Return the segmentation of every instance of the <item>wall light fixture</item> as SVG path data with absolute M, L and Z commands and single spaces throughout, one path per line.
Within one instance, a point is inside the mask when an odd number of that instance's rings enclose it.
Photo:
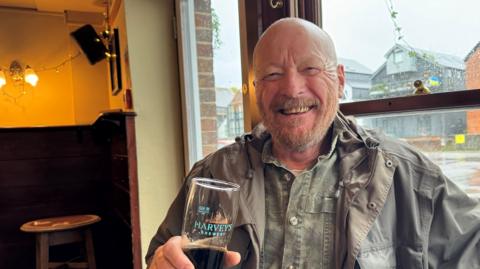
M 23 86 L 25 82 L 29 84 L 33 87 L 37 85 L 39 78 L 33 69 L 27 64 L 24 69 L 21 64 L 17 61 L 12 61 L 8 69 L 8 73 L 12 81 L 15 86 Z M 7 80 L 6 78 L 5 71 L 0 67 L 0 88 L 7 84 Z

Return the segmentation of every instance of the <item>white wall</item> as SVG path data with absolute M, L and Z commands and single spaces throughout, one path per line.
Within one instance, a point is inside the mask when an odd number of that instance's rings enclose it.
M 132 80 L 132 87 L 134 107 L 138 115 L 136 119 L 136 130 L 138 161 L 141 234 L 142 246 L 142 259 L 145 254 L 150 240 L 164 217 L 181 184 L 184 173 L 181 120 L 180 93 L 178 77 L 176 42 L 173 36 L 173 30 L 174 0 L 125 0 L 126 23 Z

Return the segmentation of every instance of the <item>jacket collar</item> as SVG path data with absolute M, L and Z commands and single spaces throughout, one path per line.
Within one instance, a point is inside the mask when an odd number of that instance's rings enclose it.
M 357 125 L 353 117 L 347 117 L 337 110 L 337 113 L 332 124 L 339 130 L 340 148 L 343 151 L 339 153 L 345 153 L 350 152 L 359 146 L 370 148 L 376 148 L 380 143 L 364 129 Z M 261 154 L 263 150 L 264 143 L 271 138 L 271 134 L 267 130 L 263 123 L 258 123 L 253 129 L 251 133 L 246 134 L 241 137 L 237 138 L 237 142 L 242 141 L 248 142 L 252 146 L 254 150 Z
M 340 160 L 339 165 L 339 174 L 341 182 L 342 196 L 337 207 L 336 257 L 336 268 L 346 267 L 351 268 L 358 250 L 359 243 L 366 237 L 366 233 L 356 234 L 354 224 L 357 220 L 349 218 L 352 203 L 362 208 L 367 196 L 363 190 L 373 181 L 371 189 L 377 198 L 378 210 L 370 215 L 365 227 L 372 225 L 374 219 L 378 214 L 385 201 L 389 189 L 392 183 L 393 174 L 395 167 L 384 168 L 385 157 L 378 149 L 380 143 L 366 130 L 356 124 L 353 118 L 347 118 L 339 111 L 334 120 L 334 128 L 341 129 L 338 136 L 337 151 Z M 265 224 L 264 183 L 264 165 L 261 158 L 264 144 L 271 136 L 263 125 L 259 124 L 251 132 L 238 139 L 236 143 L 244 143 L 246 147 L 246 153 L 250 167 L 251 179 L 255 179 L 251 186 L 255 191 L 257 197 L 250 196 L 247 192 L 246 203 L 251 211 L 255 231 L 254 235 L 260 247 L 263 243 Z M 256 257 L 258 262 L 259 249 L 255 250 Z M 360 194 L 360 201 L 356 197 Z

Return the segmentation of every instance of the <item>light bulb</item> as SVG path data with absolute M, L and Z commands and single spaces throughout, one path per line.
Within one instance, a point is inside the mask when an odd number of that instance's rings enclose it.
M 0 70 L 0 88 L 2 88 L 5 84 L 6 86 L 6 79 L 4 71 L 1 68 Z
M 34 71 L 31 67 L 27 65 L 25 69 L 25 81 L 31 85 L 35 87 L 39 79 L 35 72 Z

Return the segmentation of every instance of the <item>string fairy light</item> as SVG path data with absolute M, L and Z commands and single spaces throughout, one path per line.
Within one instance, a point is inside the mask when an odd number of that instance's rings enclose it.
M 23 81 L 21 83 L 14 80 L 13 84 L 15 88 L 19 90 L 14 93 L 8 91 L 2 86 L 6 86 L 6 78 L 4 70 L 8 71 L 10 68 L 0 66 L 0 86 L 1 94 L 6 98 L 13 101 L 16 105 L 18 100 L 22 97 L 27 94 L 27 90 Z M 71 54 L 64 60 L 58 64 L 48 67 L 43 67 L 36 69 L 36 73 L 40 73 L 49 71 L 53 70 L 58 74 L 65 66 L 65 65 L 71 62 L 82 54 L 79 50 L 76 54 L 72 55 Z M 32 68 L 27 65 L 24 71 L 26 76 L 28 72 L 33 72 Z M 31 85 L 34 87 L 36 83 Z M 38 80 L 38 77 L 35 79 Z

